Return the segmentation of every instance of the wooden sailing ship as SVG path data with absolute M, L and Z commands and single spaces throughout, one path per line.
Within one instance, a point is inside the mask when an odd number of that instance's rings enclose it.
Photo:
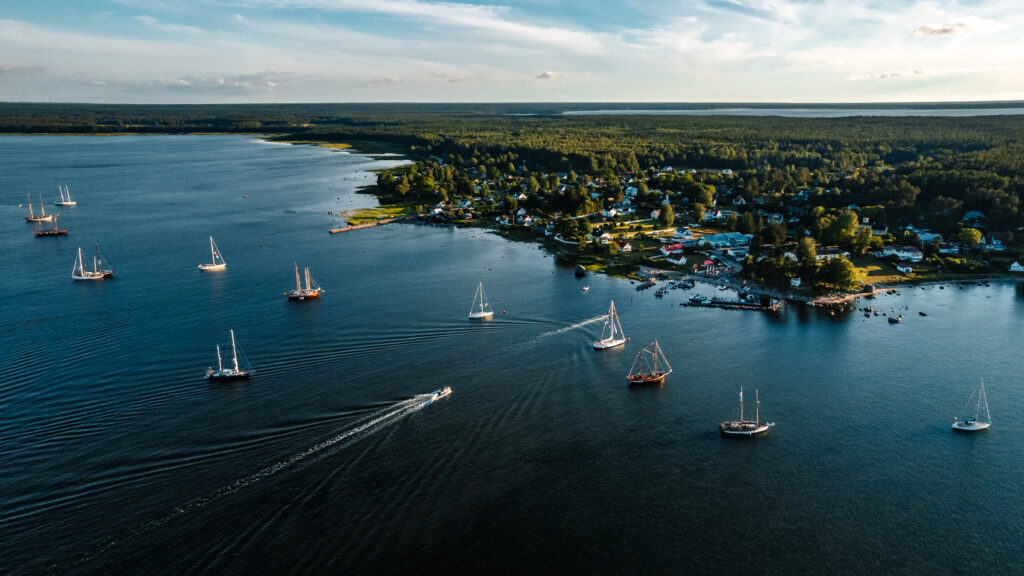
M 657 340 L 654 340 L 651 345 L 643 348 L 638 352 L 626 380 L 631 385 L 654 384 L 663 384 L 666 376 L 671 373 L 672 369 L 658 344 Z
M 42 228 L 33 231 L 33 234 L 38 237 L 59 236 L 65 236 L 70 233 L 67 229 L 58 229 L 56 214 L 51 222 L 53 222 L 53 228 Z
M 290 300 L 304 300 L 317 298 L 324 290 L 312 280 L 308 266 L 304 270 L 305 287 L 303 287 L 298 270 L 297 263 L 295 263 L 295 270 L 296 288 L 285 293 Z
M 27 195 L 28 202 L 29 214 L 26 218 L 26 221 L 33 222 L 48 222 L 54 220 L 55 216 L 54 214 L 47 215 L 45 212 L 45 208 L 40 195 L 40 206 L 41 214 L 37 216 L 34 211 L 30 196 Z

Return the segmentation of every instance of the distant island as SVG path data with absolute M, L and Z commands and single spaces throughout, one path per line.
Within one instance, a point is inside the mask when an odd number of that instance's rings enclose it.
M 833 104 L 398 104 L 163 106 L 0 104 L 0 133 L 268 133 L 278 140 L 354 146 L 358 150 L 401 152 L 411 164 L 382 172 L 369 192 L 380 197 L 381 217 L 412 216 L 429 222 L 496 227 L 509 238 L 539 240 L 564 260 L 625 277 L 654 268 L 712 276 L 728 272 L 774 290 L 808 296 L 855 291 L 869 284 L 963 279 L 1024 272 L 1024 115 L 1013 115 L 1024 103 Z M 711 109 L 715 106 L 934 110 L 984 108 L 996 115 L 815 117 L 615 114 L 640 107 L 650 110 Z M 355 219 L 362 224 L 379 216 L 371 212 Z M 565 113 L 600 109 L 599 115 Z

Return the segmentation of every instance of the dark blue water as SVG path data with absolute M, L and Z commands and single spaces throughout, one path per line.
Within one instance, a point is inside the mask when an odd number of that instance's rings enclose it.
M 939 108 L 846 108 L 839 106 L 832 108 L 806 108 L 798 106 L 780 107 L 767 108 L 743 107 L 716 107 L 697 109 L 627 109 L 583 110 L 565 111 L 563 115 L 574 116 L 604 115 L 705 116 L 774 116 L 808 118 L 835 118 L 868 116 L 873 117 L 916 117 L 921 116 L 936 117 L 959 117 L 1009 115 L 1024 115 L 1024 108 L 1020 107 L 988 108 L 958 107 Z
M 532 244 L 508 242 L 481 230 L 397 225 L 332 236 L 325 232 L 339 222 L 326 211 L 373 202 L 351 191 L 377 163 L 366 157 L 306 147 L 274 146 L 240 137 L 1 137 L 0 269 L 0 573 L 633 573 L 890 574 L 1017 573 L 1024 559 L 1022 337 L 1024 298 L 1017 284 L 915 289 L 869 302 L 885 313 L 900 308 L 907 318 L 900 326 L 858 313 L 836 318 L 790 307 L 780 317 L 678 306 L 695 291 L 674 291 L 660 300 L 622 280 L 593 276 L 580 280 Z M 55 201 L 57 184 L 68 184 L 79 206 L 61 209 L 70 237 L 34 239 L 18 205 L 27 191 Z M 736 416 L 738 387 L 760 391 L 762 417 L 777 423 L 768 436 L 751 443 L 721 439 L 717 423 Z M 232 327 L 258 373 L 248 382 L 224 385 L 199 379 Z M 624 379 L 636 350 L 656 336 L 675 370 L 663 388 L 628 389 Z M 986 434 L 956 435 L 949 426 L 983 376 L 995 424 Z M 98 241 L 118 273 L 111 281 L 82 284 L 69 279 L 75 248 Z M 624 348 L 596 354 L 590 344 L 613 297 L 630 341 Z M 319 302 L 285 300 L 296 259 L 327 289 Z M 465 316 L 481 279 L 497 312 L 494 321 L 470 324 Z M 229 265 L 220 275 L 199 273 L 212 233 Z M 421 394 L 451 384 L 452 396 L 429 405 Z

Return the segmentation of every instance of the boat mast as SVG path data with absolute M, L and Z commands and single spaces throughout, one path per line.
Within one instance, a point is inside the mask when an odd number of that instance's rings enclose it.
M 210 236 L 211 258 L 211 263 L 215 265 L 216 263 L 216 257 L 214 248 L 214 244 L 212 236 Z
M 296 290 L 300 292 L 301 292 L 301 286 L 298 269 L 297 267 L 297 263 L 296 261 L 295 266 L 296 286 Z
M 743 393 L 742 388 L 741 386 L 739 397 L 740 402 L 741 416 L 740 420 L 742 423 L 743 419 Z
M 990 422 L 990 417 L 989 410 L 987 402 L 987 396 L 985 392 L 983 378 L 979 387 L 980 392 L 976 412 L 975 422 L 977 421 L 980 414 L 980 408 L 983 401 L 986 409 L 986 422 Z
M 217 354 L 218 360 L 218 371 L 222 371 L 223 370 L 222 365 L 222 359 L 220 350 L 219 345 L 216 345 Z
M 233 358 L 234 368 L 235 372 L 239 372 L 239 368 L 238 361 L 237 352 L 233 330 L 232 328 L 230 331 L 232 344 Z
M 82 272 L 84 272 L 84 265 L 82 253 L 80 246 L 78 249 L 78 256 L 75 265 L 73 269 L 73 276 L 77 275 L 82 277 Z
M 311 287 L 310 284 L 310 278 L 309 271 L 308 267 L 305 267 L 304 272 L 306 287 L 306 291 L 309 292 Z
M 32 219 L 35 218 L 34 215 L 33 208 L 31 202 L 30 195 L 27 195 L 28 205 L 30 213 L 30 217 L 28 218 Z
M 42 198 L 40 194 L 41 212 L 41 217 L 45 217 L 46 216 L 45 211 L 45 207 L 43 204 Z
M 759 398 L 758 391 L 759 390 L 755 389 L 756 409 L 755 423 L 759 425 Z
M 480 313 L 482 314 L 484 311 L 484 302 L 485 298 L 484 293 L 482 287 L 482 280 L 478 284 L 478 295 L 480 299 Z
M 98 243 L 96 243 L 95 246 L 96 251 L 96 255 L 94 259 L 94 272 L 98 272 L 102 270 L 102 259 L 98 247 Z

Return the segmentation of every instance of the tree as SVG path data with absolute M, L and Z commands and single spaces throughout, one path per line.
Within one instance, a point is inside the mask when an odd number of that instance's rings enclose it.
M 714 187 L 707 185 L 699 186 L 694 195 L 694 201 L 705 206 L 710 206 L 714 200 L 713 197 Z
M 692 213 L 693 213 L 694 222 L 698 223 L 704 220 L 705 214 L 705 207 L 702 203 L 698 203 L 694 205 Z
M 659 227 L 666 228 L 672 226 L 675 217 L 673 208 L 672 208 L 671 204 L 663 205 L 657 220 Z
M 526 186 L 527 190 L 530 194 L 536 194 L 539 188 L 539 184 L 535 177 L 532 175 L 527 178 L 526 182 Z
M 803 237 L 798 241 L 796 254 L 799 267 L 799 275 L 803 278 L 809 280 L 813 277 L 817 269 L 816 243 L 811 237 Z
M 820 284 L 840 290 L 850 290 L 857 286 L 856 270 L 853 264 L 843 256 L 839 256 L 828 260 L 824 262 L 818 271 L 817 277 Z
M 959 232 L 958 238 L 960 242 L 972 248 L 976 247 L 980 242 L 982 238 L 982 235 L 980 231 L 974 228 L 964 228 Z

